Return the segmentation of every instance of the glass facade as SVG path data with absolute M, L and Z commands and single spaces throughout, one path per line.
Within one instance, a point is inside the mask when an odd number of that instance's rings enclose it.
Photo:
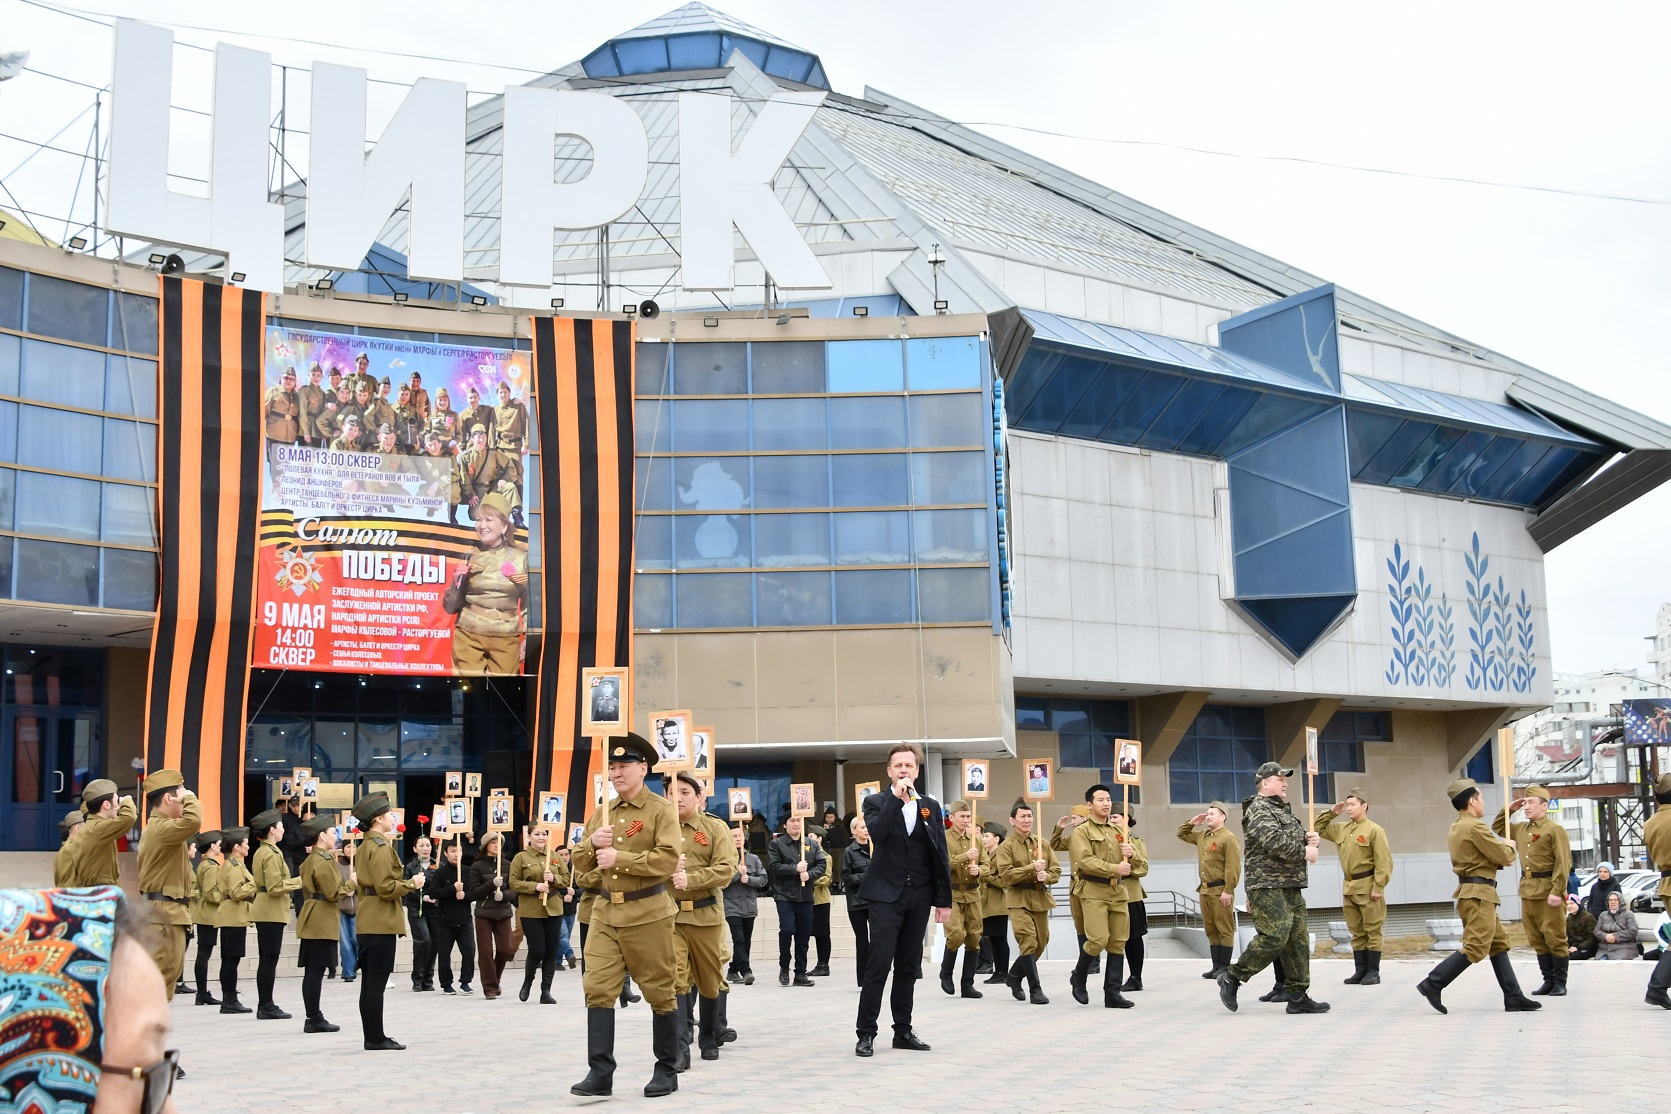
M 636 624 L 640 629 L 784 627 L 992 622 L 994 497 L 990 376 L 981 342 L 973 337 L 829 341 L 641 343 L 637 348 L 637 481 Z
M 1207 704 L 1202 708 L 1167 763 L 1171 804 L 1204 804 L 1217 800 L 1235 803 L 1251 791 L 1257 766 L 1268 760 L 1265 708 Z

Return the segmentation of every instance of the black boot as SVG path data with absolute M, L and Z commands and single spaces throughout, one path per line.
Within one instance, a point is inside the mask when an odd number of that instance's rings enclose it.
M 974 949 L 966 949 L 963 953 L 960 980 L 960 997 L 965 998 L 971 998 L 978 999 L 983 997 L 982 993 L 974 988 L 974 982 L 978 966 L 978 951 Z
M 940 987 L 944 993 L 950 996 L 956 996 L 957 990 L 953 980 L 953 974 L 957 953 L 948 947 L 943 955 L 940 967 Z
M 1303 992 L 1297 998 L 1291 996 L 1286 1006 L 1286 1014 L 1319 1014 L 1328 1012 L 1330 1008 L 1329 1003 L 1316 1001 L 1310 998 L 1308 993 Z
M 619 1002 L 620 1009 L 642 1000 L 641 996 L 635 993 L 632 988 L 632 981 L 630 975 L 624 975 Z
M 1546 995 L 1552 992 L 1553 986 L 1552 957 L 1544 954 L 1538 954 L 1536 958 L 1543 982 L 1530 992 L 1534 995 Z
M 674 1011 L 664 1014 L 652 1014 L 652 1041 L 655 1060 L 655 1065 L 651 1080 L 646 1085 L 643 1092 L 646 1097 L 660 1097 L 675 1092 L 678 1088 L 677 1074 L 674 1066 L 680 1041 L 679 1033 L 680 1019 Z
M 1090 973 L 1095 974 L 1101 972 L 1101 954 L 1091 955 L 1091 964 Z M 1078 934 L 1076 936 L 1079 946 L 1079 952 L 1084 955 L 1084 946 L 1088 938 L 1086 934 Z
M 556 1004 L 556 1000 L 551 993 L 551 988 L 554 976 L 554 970 L 542 970 L 541 977 L 541 991 L 539 1000 L 540 1004 Z
M 1367 964 L 1367 952 L 1354 950 L 1353 954 L 1354 966 L 1354 973 L 1343 980 L 1344 984 L 1355 985 L 1362 983 L 1365 976 Z
M 698 1043 L 701 1059 L 706 1060 L 719 1060 L 719 1041 L 717 1033 L 717 1020 L 718 998 L 701 997 L 698 1004 L 699 1018 Z
M 716 1008 L 716 1036 L 719 1044 L 735 1042 L 737 1038 L 737 1031 L 728 1026 L 728 1001 L 729 991 L 723 989 L 719 992 Z
M 1230 967 L 1226 967 L 1217 978 L 1217 984 L 1221 1003 L 1232 1012 L 1236 1012 L 1238 1008 L 1238 992 L 1241 985 L 1241 981 Z
M 1033 1004 L 1048 1004 L 1049 1000 L 1042 991 L 1036 957 L 1030 955 L 1024 957 L 1028 987 L 1028 999 Z
M 1073 972 L 1070 977 L 1070 991 L 1073 998 L 1078 1004 L 1085 1005 L 1089 1003 L 1087 985 L 1090 966 L 1093 957 L 1081 949 Z
M 1359 985 L 1379 985 L 1381 981 L 1379 970 L 1381 955 L 1380 950 L 1370 950 L 1365 953 L 1365 971 Z
M 291 1019 L 292 1015 L 276 1006 L 276 1004 L 269 1003 L 259 1006 L 256 1014 L 257 1019 L 268 1020 L 286 1020 Z
M 693 992 L 675 995 L 675 1008 L 674 1013 L 677 1023 L 676 1029 L 677 1035 L 673 1068 L 677 1074 L 688 1070 L 690 1062 L 689 1051 L 691 1036 L 691 1027 L 689 1017 L 689 1002 Z
M 1491 956 L 1491 964 L 1504 997 L 1504 1008 L 1506 1012 L 1526 1012 L 1541 1009 L 1542 1003 L 1536 1002 L 1528 998 L 1522 993 L 1507 952 Z
M 1569 960 L 1563 957 L 1553 955 L 1550 957 L 1552 981 L 1550 996 L 1566 996 Z
M 1025 963 L 1025 956 L 1018 956 L 1010 968 L 1005 980 L 1014 998 L 1018 1001 L 1026 1001 L 1026 995 L 1022 987 L 1022 982 L 1026 968 Z
M 246 1014 L 252 1012 L 251 1008 L 242 1004 L 235 992 L 229 992 L 223 989 L 223 997 L 220 1007 L 221 1014 Z
M 1228 953 L 1230 948 L 1218 945 L 1209 945 L 1210 959 L 1210 968 L 1208 972 L 1203 973 L 1201 977 L 1208 980 L 1215 980 L 1222 971 L 1229 963 Z
M 205 989 L 201 989 L 196 993 L 195 1000 L 196 1005 L 218 1006 L 221 1004 L 219 999 L 215 998 L 209 990 Z
M 1121 954 L 1109 954 L 1103 978 L 1103 995 L 1105 1008 L 1133 1009 L 1135 1003 L 1121 994 L 1121 986 L 1125 964 L 1125 956 Z
M 537 969 L 531 961 L 525 968 L 523 982 L 518 994 L 519 1001 L 525 1002 L 529 999 L 531 991 L 537 973 Z
M 1648 1004 L 1671 1010 L 1671 994 L 1666 993 L 1671 987 L 1671 949 L 1665 949 L 1657 962 L 1650 979 L 1644 1001 Z
M 976 975 L 985 975 L 993 973 L 994 967 L 990 940 L 983 937 L 979 949 L 979 961 L 976 970 Z
M 304 1024 L 304 1033 L 333 1033 L 340 1030 L 340 1026 L 331 1023 L 321 1015 L 307 1018 Z
M 1285 1003 L 1290 999 L 1286 987 L 1286 973 L 1281 960 L 1277 959 L 1272 964 L 1275 982 L 1272 990 L 1265 995 L 1259 996 L 1258 1000 L 1262 1002 L 1277 1003 Z
M 1442 1002 L 1442 991 L 1450 985 L 1470 964 L 1464 952 L 1457 951 L 1452 953 L 1438 964 L 1416 988 L 1440 1014 L 1447 1014 L 1448 1010 Z
M 615 1015 L 613 1009 L 606 1008 L 587 1008 L 588 1075 L 581 1081 L 571 1087 L 571 1094 L 584 1097 L 605 1097 L 612 1094 L 612 1079 L 616 1064 L 613 1052 L 615 1033 Z

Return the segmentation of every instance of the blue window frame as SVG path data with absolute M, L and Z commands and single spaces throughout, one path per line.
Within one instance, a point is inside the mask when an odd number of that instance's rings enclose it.
M 1186 732 L 1167 765 L 1171 803 L 1175 805 L 1238 800 L 1250 790 L 1257 767 L 1269 758 L 1264 708 L 1206 704 Z

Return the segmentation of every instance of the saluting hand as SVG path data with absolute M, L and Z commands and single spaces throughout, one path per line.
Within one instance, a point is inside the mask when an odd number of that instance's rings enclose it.
M 1330 811 L 1337 816 L 1343 812 L 1345 807 L 1344 801 L 1335 803 L 1332 807 Z
M 1191 817 L 1189 822 L 1192 827 L 1197 827 L 1203 824 L 1207 818 L 1204 812 Z

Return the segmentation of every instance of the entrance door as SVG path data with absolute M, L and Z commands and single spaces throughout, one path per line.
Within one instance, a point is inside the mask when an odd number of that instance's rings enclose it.
M 98 713 L 7 708 L 0 722 L 0 797 L 8 804 L 0 821 L 0 847 L 9 850 L 44 851 L 58 848 L 56 822 L 77 803 L 97 758 Z

